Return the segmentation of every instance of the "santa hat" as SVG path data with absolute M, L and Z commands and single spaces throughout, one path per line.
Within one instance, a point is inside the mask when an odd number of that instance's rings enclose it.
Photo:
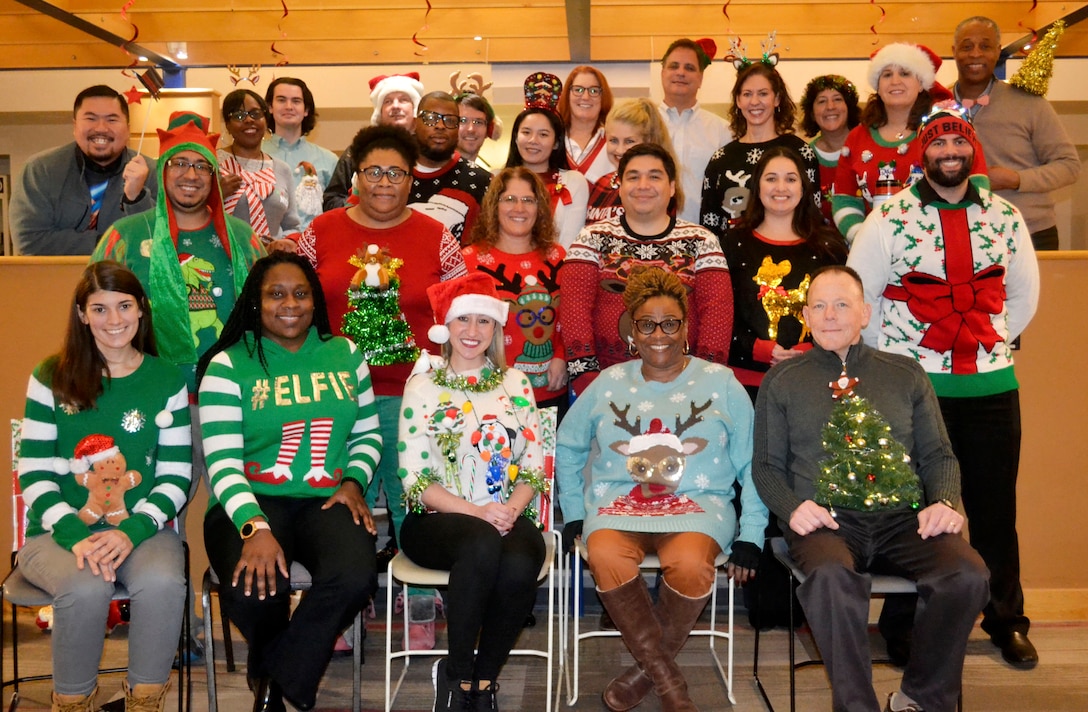
M 371 118 L 371 125 L 378 125 L 384 100 L 390 93 L 401 92 L 407 94 L 411 100 L 413 108 L 411 113 L 415 113 L 424 91 L 424 87 L 417 72 L 410 72 L 405 74 L 380 75 L 369 80 L 369 86 L 371 90 L 370 99 L 374 109 Z
M 879 77 L 884 69 L 890 66 L 897 66 L 908 70 L 916 76 L 924 89 L 929 90 L 933 87 L 936 77 L 936 73 L 942 63 L 942 59 L 926 46 L 909 43 L 893 43 L 882 48 L 871 56 L 868 72 L 868 79 L 874 91 L 878 90 Z
M 628 448 L 628 454 L 631 455 L 643 452 L 657 446 L 665 446 L 680 453 L 684 451 L 682 443 L 678 436 L 672 433 L 669 429 L 664 427 L 662 421 L 658 418 L 653 418 L 646 432 L 631 438 Z
M 961 136 L 970 142 L 976 153 L 980 150 L 976 134 L 970 121 L 967 111 L 960 105 L 953 101 L 943 101 L 934 105 L 930 113 L 922 119 L 918 131 L 919 135 L 918 139 L 924 154 L 930 144 L 938 137 L 949 134 Z
M 120 452 L 112 436 L 101 434 L 93 434 L 83 438 L 76 446 L 73 457 L 70 461 L 70 469 L 72 473 L 81 475 L 91 470 L 94 464 L 117 456 Z
M 165 192 L 165 171 L 171 158 L 182 151 L 193 151 L 217 169 L 218 165 L 216 150 L 219 134 L 208 134 L 209 119 L 194 112 L 181 111 L 170 114 L 167 130 L 159 129 L 160 155 L 158 160 L 159 182 L 158 198 L 155 205 L 149 261 L 148 298 L 155 307 L 154 333 L 159 356 L 176 365 L 195 364 L 197 359 L 190 323 L 188 293 L 180 269 L 176 247 L 178 232 L 175 214 Z M 223 208 L 223 200 L 217 175 L 212 175 L 210 192 L 206 204 L 212 224 L 230 260 L 235 293 L 240 294 L 249 269 L 241 247 L 255 239 L 249 224 L 236 219 L 228 220 Z
M 507 302 L 499 299 L 492 278 L 481 272 L 475 271 L 456 279 L 433 284 L 426 290 L 434 315 L 435 325 L 428 330 L 428 337 L 433 343 L 444 344 L 449 341 L 450 334 L 446 325 L 458 317 L 473 314 L 486 316 L 496 320 L 501 326 L 506 324 L 509 306 Z

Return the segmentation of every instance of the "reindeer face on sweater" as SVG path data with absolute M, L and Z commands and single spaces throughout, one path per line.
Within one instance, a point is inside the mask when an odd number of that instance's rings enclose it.
M 692 401 L 690 416 L 683 422 L 677 414 L 675 431 L 669 431 L 659 418 L 654 418 L 645 432 L 641 431 L 641 420 L 637 416 L 633 425 L 627 422 L 628 409 L 621 412 L 613 403 L 612 408 L 617 417 L 615 424 L 633 434 L 629 441 L 611 443 L 610 448 L 627 457 L 626 469 L 637 486 L 631 494 L 641 500 L 671 495 L 677 490 L 685 472 L 686 455 L 699 452 L 707 446 L 706 439 L 693 437 L 681 439 L 682 432 L 702 419 L 699 414 L 710 406 L 710 400 L 701 407 L 697 407 Z

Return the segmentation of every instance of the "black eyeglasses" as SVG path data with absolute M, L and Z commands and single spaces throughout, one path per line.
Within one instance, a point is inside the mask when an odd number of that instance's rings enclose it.
M 167 170 L 172 174 L 178 176 L 185 175 L 190 169 L 194 169 L 197 173 L 206 176 L 210 176 L 214 174 L 217 169 L 212 164 L 205 162 L 191 162 L 187 160 L 178 158 L 172 158 L 166 162 Z
M 576 96 L 581 96 L 587 92 L 592 97 L 599 97 L 602 93 L 602 88 L 598 86 L 590 87 L 586 87 L 578 85 L 572 85 L 570 88 L 570 92 Z
M 478 127 L 484 127 L 487 125 L 488 121 L 485 119 L 461 117 L 459 119 L 459 124 L 463 126 L 471 123 L 471 125 Z
M 659 326 L 664 334 L 669 335 L 676 334 L 680 329 L 683 323 L 683 319 L 666 319 L 659 322 L 647 318 L 634 320 L 635 327 L 640 334 L 648 336 L 653 334 Z
M 434 128 L 440 123 L 446 128 L 453 129 L 459 126 L 461 119 L 457 114 L 442 114 L 431 111 L 419 111 L 418 116 L 426 126 Z
M 264 111 L 258 108 L 249 111 L 241 110 L 234 111 L 228 115 L 229 118 L 240 123 L 245 121 L 247 117 L 257 121 L 265 117 Z
M 379 166 L 375 165 L 360 169 L 359 173 L 364 176 L 368 183 L 379 183 L 383 176 L 387 177 L 390 183 L 395 185 L 403 183 L 405 179 L 408 175 L 410 171 L 395 167 L 384 169 Z

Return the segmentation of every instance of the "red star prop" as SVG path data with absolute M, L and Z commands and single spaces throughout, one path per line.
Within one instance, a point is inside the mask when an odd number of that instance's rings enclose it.
M 141 92 L 134 84 L 131 88 L 123 93 L 129 105 L 141 103 Z
M 855 396 L 854 387 L 859 383 L 860 379 L 847 376 L 845 369 L 842 372 L 835 381 L 829 382 L 828 386 L 832 391 L 832 398 L 835 400 L 845 397 Z

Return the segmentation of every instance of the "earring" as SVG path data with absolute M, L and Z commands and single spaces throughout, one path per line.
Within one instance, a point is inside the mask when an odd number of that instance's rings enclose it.
M 633 358 L 638 358 L 638 351 L 633 342 L 634 341 L 629 341 L 628 347 L 628 351 L 629 355 Z
M 684 347 L 683 352 L 684 355 L 688 355 L 690 352 L 690 348 L 688 342 L 686 338 Z

